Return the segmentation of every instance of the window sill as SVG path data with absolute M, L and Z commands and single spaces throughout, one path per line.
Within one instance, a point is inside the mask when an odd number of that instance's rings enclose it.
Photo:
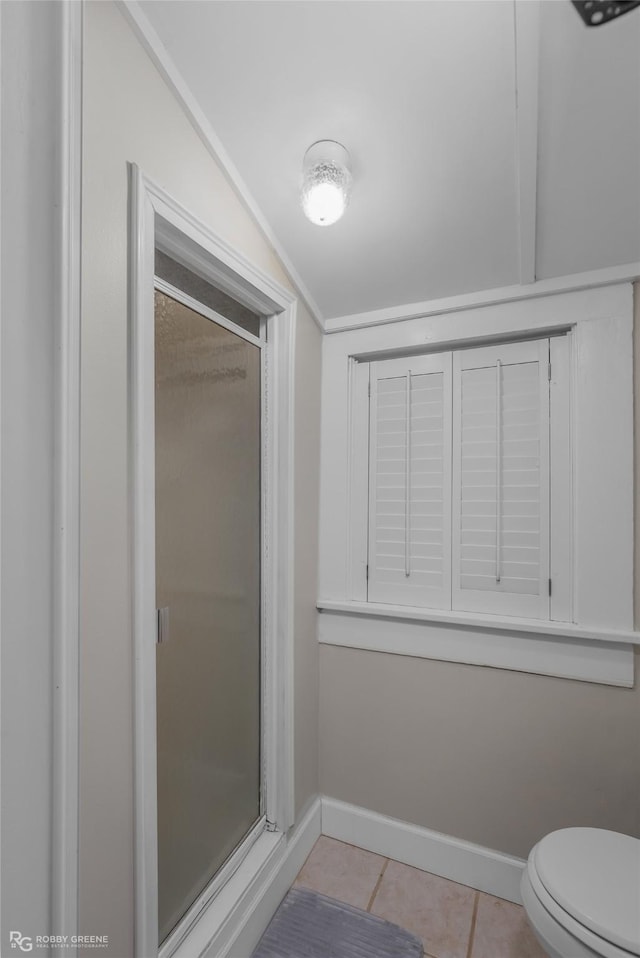
M 628 687 L 634 684 L 633 646 L 640 643 L 640 632 L 587 628 L 575 624 L 442 611 L 354 601 L 320 600 L 317 605 L 320 612 L 319 639 L 321 643 L 389 653 L 487 666 Z
M 640 632 L 621 630 L 591 629 L 571 623 L 556 622 L 450 611 L 443 611 L 414 607 L 352 601 L 319 600 L 317 604 L 318 611 L 339 612 L 357 615 L 366 615 L 381 618 L 403 619 L 448 625 L 459 625 L 479 630 L 501 631 L 574 638 L 592 641 L 632 644 L 640 645 Z

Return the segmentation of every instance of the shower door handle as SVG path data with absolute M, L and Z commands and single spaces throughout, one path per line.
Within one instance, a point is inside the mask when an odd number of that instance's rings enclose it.
M 157 644 L 161 644 L 166 643 L 169 639 L 170 630 L 169 629 L 169 607 L 165 607 L 157 609 L 157 637 L 156 635 Z

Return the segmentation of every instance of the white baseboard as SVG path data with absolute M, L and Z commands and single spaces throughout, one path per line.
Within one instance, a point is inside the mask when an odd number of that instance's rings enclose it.
M 345 842 L 521 905 L 520 886 L 521 875 L 526 863 L 522 860 L 478 845 L 395 819 L 334 799 L 322 797 L 322 834 Z
M 266 867 L 238 900 L 226 924 L 208 944 L 205 950 L 197 953 L 202 958 L 249 958 L 276 910 L 292 884 L 321 833 L 321 799 L 316 797 L 300 821 L 281 841 Z
M 256 845 L 236 872 L 173 953 L 173 958 L 249 958 L 283 898 L 291 886 L 318 838 L 323 834 L 513 902 L 520 903 L 519 885 L 525 861 L 498 852 L 327 797 L 317 797 L 288 836 L 264 833 L 270 848 L 261 852 Z

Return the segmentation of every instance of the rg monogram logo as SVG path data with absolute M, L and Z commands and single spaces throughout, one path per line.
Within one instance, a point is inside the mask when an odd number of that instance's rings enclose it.
M 31 951 L 33 947 L 33 943 L 31 938 L 23 935 L 17 931 L 10 931 L 9 938 L 12 949 L 19 947 L 22 951 L 27 952 Z

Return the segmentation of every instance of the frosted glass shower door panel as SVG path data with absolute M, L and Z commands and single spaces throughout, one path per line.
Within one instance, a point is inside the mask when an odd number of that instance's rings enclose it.
M 159 941 L 164 939 L 260 817 L 260 687 L 260 569 L 261 349 L 159 291 L 155 294 L 156 421 L 156 564 L 158 608 L 168 608 L 168 639 L 157 648 Z

